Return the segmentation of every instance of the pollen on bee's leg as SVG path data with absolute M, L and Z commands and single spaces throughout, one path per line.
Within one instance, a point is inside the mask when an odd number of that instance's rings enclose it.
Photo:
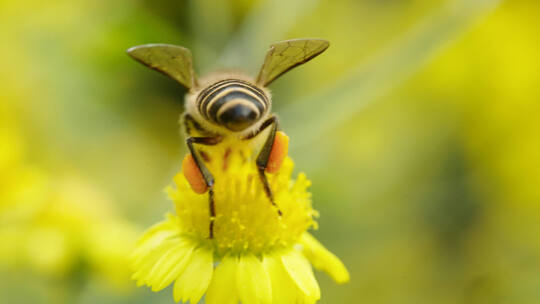
M 279 171 L 284 160 L 288 153 L 289 137 L 285 133 L 281 131 L 277 131 L 275 135 L 274 143 L 273 144 L 266 169 L 266 172 L 271 173 L 275 173 Z
M 189 153 L 184 157 L 182 164 L 182 171 L 186 179 L 190 185 L 193 191 L 199 194 L 204 194 L 208 189 L 208 187 L 199 168 L 198 167 L 191 153 Z

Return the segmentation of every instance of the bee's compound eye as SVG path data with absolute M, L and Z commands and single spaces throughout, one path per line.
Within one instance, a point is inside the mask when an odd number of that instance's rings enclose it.
M 257 111 L 251 107 L 243 104 L 237 104 L 221 112 L 218 118 L 221 123 L 228 129 L 236 132 L 241 131 L 252 125 L 256 121 L 258 117 Z

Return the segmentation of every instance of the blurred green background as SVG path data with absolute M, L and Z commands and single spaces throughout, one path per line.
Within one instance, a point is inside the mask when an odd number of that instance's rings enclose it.
M 307 0 L 212 0 L 66 1 L 0 1 L 0 277 L 0 303 L 173 303 L 170 288 L 158 293 L 133 286 L 125 260 L 138 234 L 173 208 L 162 191 L 179 169 L 185 149 L 177 121 L 183 106 L 183 87 L 131 60 L 124 53 L 129 46 L 156 42 L 178 44 L 192 49 L 199 75 L 219 67 L 236 66 L 255 74 L 270 42 L 301 37 L 319 37 L 332 41 L 329 51 L 272 84 L 275 111 L 281 116 L 283 129 L 291 136 L 291 152 L 299 171 L 305 171 L 313 181 L 314 207 L 320 211 L 320 230 L 313 233 L 331 250 L 341 257 L 351 272 L 351 283 L 339 287 L 323 274 L 316 274 L 323 289 L 322 303 L 540 303 L 540 25 L 540 2 L 532 0 L 339 0 L 329 1 Z

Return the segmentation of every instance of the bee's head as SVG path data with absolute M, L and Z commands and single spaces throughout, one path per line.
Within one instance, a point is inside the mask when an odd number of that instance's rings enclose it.
M 260 117 L 259 111 L 252 103 L 251 98 L 244 96 L 230 96 L 229 98 L 219 110 L 217 114 L 217 119 L 219 124 L 234 132 L 242 131 L 256 122 Z M 230 95 L 236 95 L 235 93 Z
M 265 90 L 248 81 L 228 78 L 218 81 L 210 85 L 204 89 L 198 94 L 196 103 L 200 114 L 210 122 L 214 123 L 234 132 L 240 132 L 248 128 L 257 122 L 268 112 L 270 103 L 269 98 Z

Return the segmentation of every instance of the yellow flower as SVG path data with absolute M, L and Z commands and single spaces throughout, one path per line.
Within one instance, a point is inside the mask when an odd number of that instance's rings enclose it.
M 209 238 L 210 217 L 209 213 L 208 194 L 197 194 L 193 192 L 183 174 L 178 174 L 174 179 L 175 186 L 166 189 L 176 208 L 176 215 L 169 214 L 165 220 L 150 228 L 140 240 L 132 256 L 135 273 L 132 277 L 141 285 L 147 285 L 154 291 L 159 291 L 174 282 L 173 293 L 175 301 L 197 303 L 206 292 L 206 304 L 240 302 L 245 304 L 266 303 L 315 303 L 320 297 L 320 291 L 310 264 L 326 272 L 339 284 L 349 281 L 349 274 L 340 260 L 326 249 L 306 231 L 311 227 L 317 227 L 313 217 L 318 214 L 311 208 L 311 196 L 307 189 L 311 183 L 301 172 L 295 180 L 291 179 L 293 164 L 291 158 L 286 158 L 279 172 L 267 176 L 278 207 L 282 213 L 281 217 L 265 194 L 247 143 L 241 147 L 237 142 L 205 148 L 205 152 L 211 156 L 228 154 L 228 158 L 212 157 L 206 164 L 215 177 L 214 193 L 216 213 L 213 238 Z M 224 153 L 229 148 L 232 152 Z
M 82 262 L 90 275 L 105 279 L 119 289 L 125 289 L 129 280 L 129 268 L 125 258 L 134 245 L 137 228 L 119 217 L 108 198 L 85 181 L 76 176 L 60 178 L 52 178 L 44 174 L 40 180 L 20 180 L 28 188 L 28 194 L 15 197 L 14 202 L 9 204 L 10 208 L 0 209 L 0 244 L 8 244 L 0 250 L 0 267 L 17 270 L 26 269 L 56 279 L 62 278 L 69 279 L 79 271 Z

